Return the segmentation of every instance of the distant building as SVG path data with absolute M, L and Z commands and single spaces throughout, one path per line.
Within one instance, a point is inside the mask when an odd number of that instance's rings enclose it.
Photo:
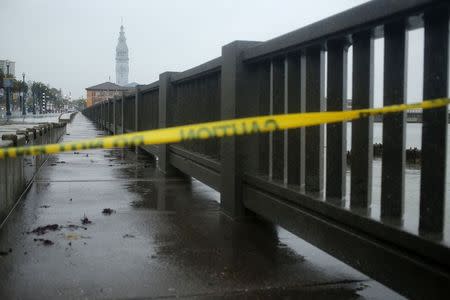
M 119 85 L 115 84 L 111 82 L 105 82 L 100 84 L 86 88 L 86 106 L 89 107 L 96 103 L 101 101 L 106 100 L 115 96 L 121 96 L 122 92 L 127 90 L 130 88 L 123 87 Z
M 7 67 L 9 64 L 9 74 L 15 76 L 15 62 L 7 60 L 0 60 L 0 69 L 2 69 L 4 74 L 6 75 L 7 73 Z
M 116 83 L 119 85 L 124 86 L 128 84 L 129 66 L 129 62 L 128 49 L 125 36 L 124 30 L 124 26 L 121 24 L 120 31 L 118 41 L 116 48 L 116 68 L 115 66 L 116 74 Z
M 129 83 L 123 86 L 129 88 L 134 88 L 140 84 L 135 82 L 134 82 L 130 82 L 132 83 Z

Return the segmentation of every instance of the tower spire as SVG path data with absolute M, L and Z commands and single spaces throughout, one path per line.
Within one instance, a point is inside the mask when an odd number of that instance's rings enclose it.
M 129 63 L 128 50 L 124 29 L 123 22 L 123 18 L 121 18 L 121 24 L 118 41 L 116 48 L 116 83 L 120 85 L 124 85 L 128 84 Z

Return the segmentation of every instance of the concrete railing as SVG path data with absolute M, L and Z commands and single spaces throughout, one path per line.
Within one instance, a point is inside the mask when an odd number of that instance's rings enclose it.
M 39 155 L 34 157 L 30 157 L 8 158 L 0 161 L 0 223 L 3 224 L 9 214 L 24 192 L 26 192 L 34 176 L 42 165 L 47 160 L 48 155 Z M 36 145 L 55 143 L 59 141 L 66 131 L 66 125 L 73 117 L 75 113 L 68 115 L 68 119 L 61 120 L 56 123 L 26 124 L 12 124 L 0 126 L 0 147 Z

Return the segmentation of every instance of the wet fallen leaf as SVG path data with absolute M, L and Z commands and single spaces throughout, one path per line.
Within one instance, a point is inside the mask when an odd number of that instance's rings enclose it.
M 30 232 L 28 232 L 28 234 L 33 233 L 38 235 L 42 235 L 45 234 L 50 231 L 55 231 L 60 229 L 60 226 L 57 224 L 51 224 L 44 226 L 40 226 L 36 228 Z
M 114 212 L 116 211 L 110 208 L 107 208 L 103 209 L 102 213 L 106 215 L 111 215 L 112 213 L 116 213 Z
M 43 245 L 48 246 L 52 245 L 55 243 L 50 240 L 46 239 L 38 238 L 39 239 L 34 239 L 35 242 L 42 242 Z
M 77 240 L 81 237 L 78 234 L 74 233 L 69 233 L 65 235 L 65 238 L 68 240 Z

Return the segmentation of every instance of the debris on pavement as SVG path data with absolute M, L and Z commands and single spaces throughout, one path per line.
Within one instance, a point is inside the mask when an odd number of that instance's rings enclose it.
M 69 233 L 65 235 L 65 238 L 68 240 L 77 240 L 81 237 L 78 234 L 74 233 Z
M 48 208 L 51 206 L 47 205 L 44 205 L 40 206 L 40 208 Z
M 123 235 L 123 238 L 135 238 L 135 236 L 130 234 L 127 234 Z
M 48 246 L 53 245 L 54 243 L 53 241 L 46 239 L 38 238 L 36 239 L 35 237 L 34 241 L 37 242 L 42 242 L 43 245 Z
M 104 208 L 102 212 L 103 214 L 107 215 L 111 215 L 111 214 L 116 212 L 116 211 L 110 208 Z
M 66 226 L 63 227 L 66 228 L 73 230 L 82 229 L 87 230 L 87 227 L 82 226 L 74 224 L 70 224 Z
M 82 224 L 84 225 L 91 224 L 92 222 L 92 221 L 88 219 L 86 215 L 84 215 L 84 216 L 81 220 Z
M 12 248 L 9 248 L 8 251 L 0 251 L 0 256 L 6 256 L 10 253 L 12 252 Z
M 51 224 L 44 226 L 40 226 L 36 228 L 30 232 L 28 232 L 28 234 L 33 233 L 38 235 L 42 235 L 45 234 L 50 231 L 55 231 L 60 229 L 60 226 L 57 224 Z

